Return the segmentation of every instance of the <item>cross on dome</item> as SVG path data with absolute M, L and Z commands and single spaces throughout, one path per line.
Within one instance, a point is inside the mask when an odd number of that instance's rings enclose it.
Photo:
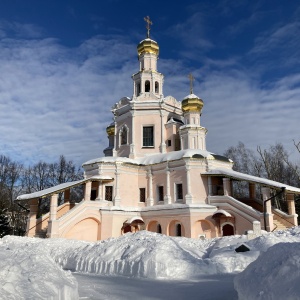
M 144 19 L 147 24 L 146 23 L 147 34 L 147 38 L 151 37 L 150 36 L 150 28 L 151 30 L 150 25 L 153 25 L 152 21 L 151 21 L 149 16 L 146 17 L 144 17 Z
M 195 80 L 194 76 L 190 73 L 188 76 L 188 77 L 190 81 L 190 94 L 193 94 L 193 81 Z

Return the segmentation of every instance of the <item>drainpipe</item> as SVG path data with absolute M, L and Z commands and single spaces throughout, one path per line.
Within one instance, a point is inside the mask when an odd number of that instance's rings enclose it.
M 267 231 L 266 220 L 266 202 L 267 202 L 284 193 L 285 193 L 285 189 L 287 188 L 283 187 L 282 187 L 280 192 L 279 192 L 273 196 L 263 201 L 263 205 L 264 221 L 264 230 Z

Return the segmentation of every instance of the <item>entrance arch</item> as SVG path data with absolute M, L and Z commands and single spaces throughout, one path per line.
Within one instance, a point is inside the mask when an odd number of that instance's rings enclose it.
M 226 223 L 228 224 L 224 224 L 222 227 L 222 236 L 229 236 L 234 235 L 234 226 L 232 224 Z
M 123 223 L 123 225 L 121 229 L 121 233 L 122 235 L 129 232 L 137 232 L 141 230 L 144 230 L 145 224 L 142 218 L 138 216 L 135 216 L 127 220 Z

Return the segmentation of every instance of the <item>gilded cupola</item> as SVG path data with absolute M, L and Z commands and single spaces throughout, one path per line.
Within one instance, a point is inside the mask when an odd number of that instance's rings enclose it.
M 189 95 L 185 97 L 182 101 L 182 110 L 184 113 L 189 112 L 196 112 L 201 113 L 202 107 L 203 109 L 204 104 L 203 100 L 194 94 L 189 94 Z

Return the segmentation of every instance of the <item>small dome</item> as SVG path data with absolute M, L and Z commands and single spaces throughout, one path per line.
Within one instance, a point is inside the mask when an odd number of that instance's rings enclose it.
M 106 131 L 108 135 L 109 136 L 113 136 L 115 133 L 115 126 L 113 122 L 111 125 L 110 123 L 110 125 L 106 127 Z
M 187 112 L 191 112 L 191 111 L 200 113 L 204 105 L 204 101 L 194 94 L 191 94 L 187 96 L 182 100 L 182 110 L 184 113 Z
M 146 38 L 139 43 L 137 47 L 138 54 L 139 56 L 146 53 L 152 53 L 158 56 L 159 52 L 159 47 L 156 41 L 153 40 L 149 38 Z

